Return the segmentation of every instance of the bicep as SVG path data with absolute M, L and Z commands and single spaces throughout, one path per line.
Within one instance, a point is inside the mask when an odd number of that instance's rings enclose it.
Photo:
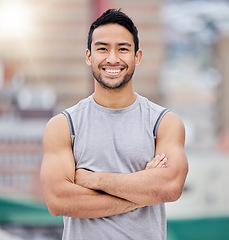
M 57 187 L 64 183 L 67 181 L 74 183 L 75 170 L 75 166 L 73 154 L 71 146 L 70 132 L 69 131 L 67 120 L 64 115 L 58 115 L 49 121 L 44 131 L 43 138 L 43 157 L 41 169 L 41 181 L 44 194 L 45 197 L 52 193 L 54 191 L 58 191 Z
M 156 147 L 156 154 L 160 154 L 164 153 L 168 159 L 167 163 L 167 167 L 168 171 L 167 172 L 172 179 L 176 180 L 179 184 L 183 184 L 185 180 L 187 173 L 188 169 L 188 165 L 186 156 L 184 148 L 185 140 L 185 129 L 183 124 L 181 120 L 173 113 L 169 112 L 163 118 L 158 128 Z

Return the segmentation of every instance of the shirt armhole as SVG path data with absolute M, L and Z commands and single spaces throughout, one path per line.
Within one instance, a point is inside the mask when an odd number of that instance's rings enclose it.
M 65 110 L 61 113 L 65 115 L 68 121 L 70 131 L 72 143 L 72 149 L 74 147 L 74 143 L 75 133 L 72 120 L 71 115 Z
M 170 111 L 168 109 L 164 109 L 160 114 L 156 121 L 153 131 L 154 138 L 155 148 L 156 150 L 156 139 L 158 127 L 160 123 L 161 120 L 166 113 Z

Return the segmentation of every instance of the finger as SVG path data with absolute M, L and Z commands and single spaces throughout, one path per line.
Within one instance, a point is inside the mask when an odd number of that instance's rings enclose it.
M 156 168 L 160 162 L 164 159 L 165 155 L 166 154 L 161 154 L 163 155 L 158 155 L 155 157 L 147 164 L 146 169 L 152 168 Z
M 166 167 L 167 159 L 168 158 L 164 158 L 164 160 L 163 158 L 161 162 L 160 160 L 160 162 L 157 166 L 157 168 Z
M 165 154 L 160 154 L 162 155 L 158 155 L 150 162 L 153 162 L 153 167 L 155 167 L 155 168 L 162 162 L 165 157 Z
M 160 159 L 160 155 L 158 155 L 154 157 L 147 165 L 147 167 L 151 168 L 155 168 L 159 163 L 161 160 Z

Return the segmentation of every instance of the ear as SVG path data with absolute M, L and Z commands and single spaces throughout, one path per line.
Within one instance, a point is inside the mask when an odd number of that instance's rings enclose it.
M 86 61 L 87 65 L 91 66 L 91 52 L 88 48 L 86 51 Z
M 141 62 L 142 54 L 142 50 L 140 49 L 136 52 L 135 57 L 135 66 L 138 66 Z

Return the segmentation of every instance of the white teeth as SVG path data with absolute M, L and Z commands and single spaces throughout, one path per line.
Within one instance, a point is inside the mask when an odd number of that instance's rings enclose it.
M 122 70 L 118 69 L 105 69 L 106 72 L 111 73 L 118 73 Z

